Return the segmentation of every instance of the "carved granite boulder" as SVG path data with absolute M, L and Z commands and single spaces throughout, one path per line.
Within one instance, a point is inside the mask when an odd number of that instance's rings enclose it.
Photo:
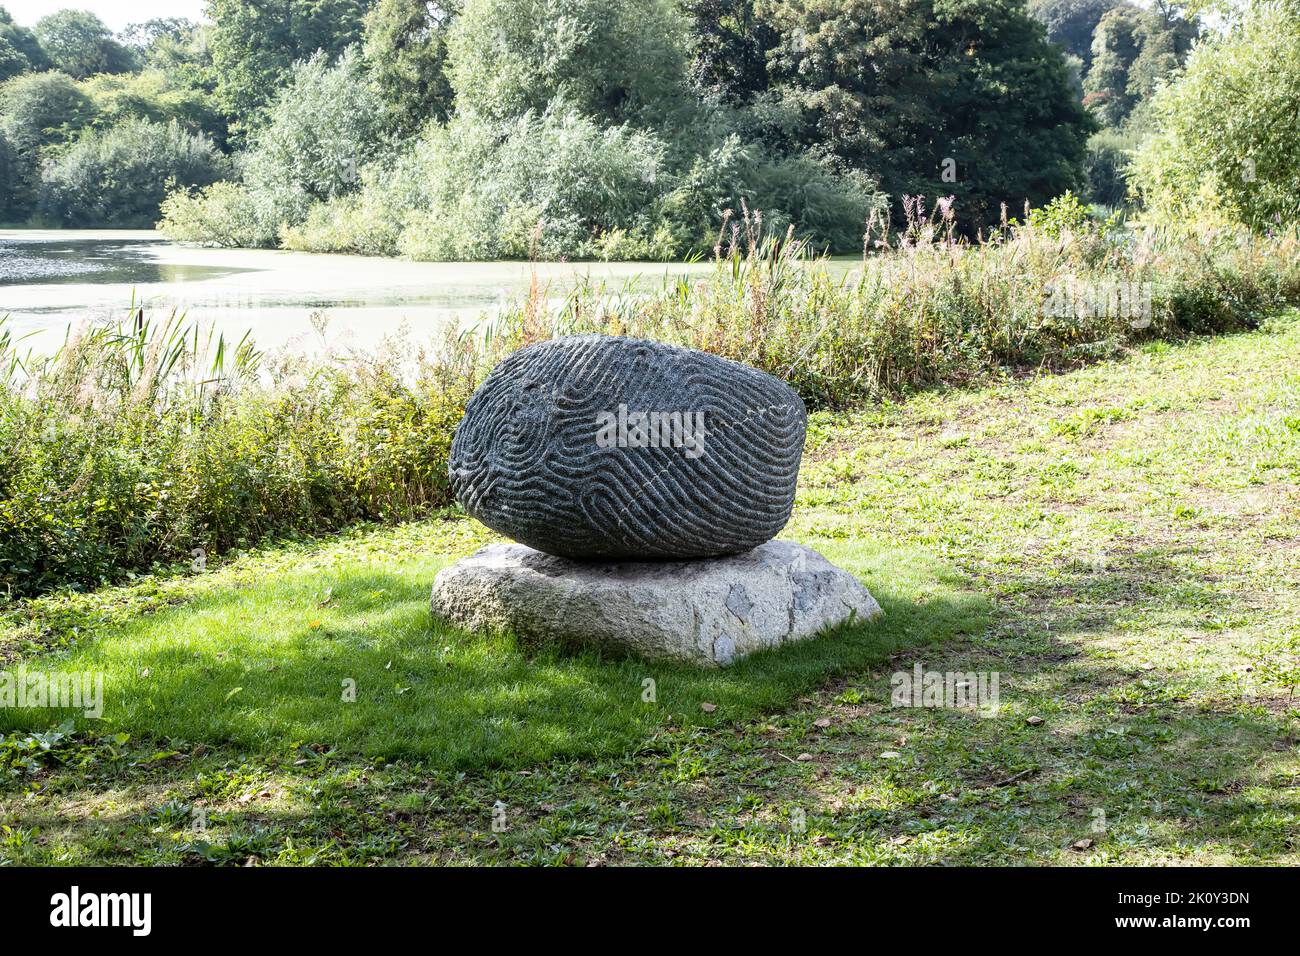
M 589 335 L 551 340 L 520 350 L 499 363 L 473 396 L 453 441 L 449 468 L 453 493 L 469 513 L 494 530 L 539 551 L 576 559 L 683 559 L 741 553 L 769 541 L 784 527 L 791 514 L 806 428 L 806 410 L 798 394 L 781 380 L 755 369 L 702 352 L 628 338 Z

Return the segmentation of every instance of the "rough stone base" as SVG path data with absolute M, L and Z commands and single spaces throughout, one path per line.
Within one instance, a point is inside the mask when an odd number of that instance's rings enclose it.
M 883 613 L 874 598 L 853 575 L 834 566 L 817 552 L 790 542 L 771 541 L 746 553 L 727 557 L 683 561 L 592 563 L 552 556 L 518 544 L 494 544 L 439 572 L 433 585 L 432 608 L 435 616 L 470 630 L 507 631 L 524 638 L 616 647 L 647 658 L 672 658 L 709 666 L 725 665 L 761 649 L 808 638 L 849 619 L 867 620 Z

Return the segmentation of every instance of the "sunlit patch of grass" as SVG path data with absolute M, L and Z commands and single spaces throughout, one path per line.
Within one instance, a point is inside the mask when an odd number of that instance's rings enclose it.
M 899 648 L 982 630 L 987 618 L 987 602 L 963 588 L 956 576 L 920 551 L 883 548 L 878 542 L 814 542 L 831 557 L 862 576 L 887 612 L 883 620 L 840 629 L 832 635 L 753 657 L 723 671 L 523 645 L 508 635 L 471 634 L 435 623 L 428 606 L 432 578 L 449 558 L 425 555 L 404 559 L 341 558 L 326 568 L 280 572 L 243 587 L 212 593 L 180 608 L 128 621 L 41 662 L 47 670 L 104 673 L 106 712 L 96 727 L 165 739 L 233 743 L 259 753 L 299 744 L 325 745 L 371 756 L 418 756 L 442 766 L 520 765 L 561 756 L 589 756 L 634 746 L 663 726 L 711 726 L 782 706 L 835 672 L 876 662 Z M 8 729 L 48 725 L 50 712 L 0 711 L 0 727 Z M 648 680 L 653 682 L 653 702 L 644 700 Z

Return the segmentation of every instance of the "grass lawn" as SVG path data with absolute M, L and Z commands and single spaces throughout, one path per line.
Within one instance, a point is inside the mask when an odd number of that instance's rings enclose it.
M 706 669 L 521 646 L 510 637 L 486 638 L 433 623 L 428 602 L 433 577 L 450 559 L 436 524 L 371 535 L 368 551 L 356 555 L 348 544 L 324 548 L 293 567 L 195 599 L 178 608 L 139 617 L 42 659 L 42 670 L 104 673 L 104 719 L 79 721 L 104 732 L 235 744 L 253 754 L 270 755 L 300 744 L 322 744 L 356 756 L 417 757 L 438 768 L 518 767 L 561 756 L 595 756 L 631 749 L 663 726 L 714 726 L 784 705 L 835 673 L 880 662 L 897 649 L 984 630 L 989 606 L 932 558 L 871 543 L 831 542 L 826 552 L 868 582 L 886 611 L 885 619 L 745 660 L 731 669 Z M 49 710 L 0 710 L 0 730 L 49 728 Z M 644 700 L 645 680 L 653 680 L 654 701 Z
M 435 569 L 486 540 L 462 517 L 267 548 L 208 571 L 77 596 L 47 597 L 8 608 L 0 632 L 0 655 L 33 669 L 105 671 L 106 719 L 44 736 L 50 715 L 0 710 L 0 862 L 197 863 L 545 862 L 550 863 L 1300 863 L 1300 573 L 1300 316 L 1289 315 L 1256 333 L 1151 347 L 1078 372 L 914 397 L 905 403 L 813 418 L 795 519 L 785 533 L 859 573 L 887 609 L 885 620 L 715 672 L 545 651 L 433 628 L 426 601 Z M 1000 714 L 890 707 L 890 675 L 920 662 L 926 669 L 1000 673 Z M 356 703 L 341 701 L 343 680 L 356 680 Z M 656 701 L 642 701 L 644 679 L 655 680 Z

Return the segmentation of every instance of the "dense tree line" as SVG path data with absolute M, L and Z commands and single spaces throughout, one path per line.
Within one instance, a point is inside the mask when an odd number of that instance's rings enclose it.
M 119 38 L 88 11 L 63 10 L 41 19 L 31 31 L 15 24 L 7 11 L 0 7 L 0 163 L 0 222 L 31 222 L 73 226 L 152 226 L 170 183 L 201 187 L 234 175 L 234 166 L 223 150 L 229 119 L 213 105 L 203 28 L 180 20 L 157 20 L 139 24 Z
M 1039 203 L 1082 183 L 1085 140 L 1093 125 L 1072 89 L 1064 60 L 1019 0 L 479 0 L 397 0 L 333 5 L 336 30 L 329 43 L 313 33 L 315 4 L 215 1 L 212 46 L 218 98 L 232 116 L 232 135 L 243 149 L 240 182 L 173 196 L 166 208 L 168 227 L 185 238 L 449 258 L 529 255 L 674 256 L 706 251 L 716 244 L 728 210 L 761 209 L 768 228 L 794 230 L 838 251 L 858 247 L 865 219 L 910 194 L 953 195 L 970 230 L 998 219 L 1001 204 Z M 298 154 L 345 158 L 353 179 L 341 183 L 334 171 L 287 159 L 277 143 L 294 135 L 298 111 L 314 118 L 321 147 Z M 320 51 L 304 59 L 304 42 Z
M 794 231 L 836 251 L 857 247 L 868 216 L 899 212 L 903 196 L 953 197 L 962 227 L 972 232 L 1071 189 L 1116 206 L 1136 192 L 1153 208 L 1161 205 L 1129 175 L 1131 160 L 1145 141 L 1175 125 L 1160 90 L 1180 75 L 1201 30 L 1193 11 L 1169 0 L 1141 8 L 1128 0 L 209 0 L 205 24 L 161 18 L 114 35 L 90 13 L 64 10 L 25 30 L 0 8 L 0 220 L 89 225 L 146 225 L 160 216 L 175 236 L 207 242 L 449 258 L 512 256 L 682 256 L 726 242 L 728 210 L 760 210 L 769 229 Z M 1287 17 L 1294 0 L 1276 0 Z

